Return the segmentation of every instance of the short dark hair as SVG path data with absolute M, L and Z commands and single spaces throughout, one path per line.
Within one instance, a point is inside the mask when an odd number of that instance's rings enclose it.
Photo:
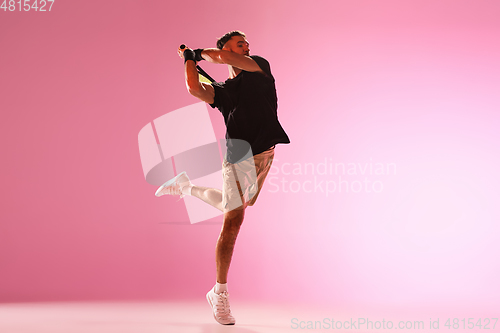
M 246 38 L 246 36 L 243 32 L 236 30 L 227 33 L 221 37 L 217 40 L 217 48 L 219 49 L 223 49 L 224 45 L 234 36 L 241 36 L 245 38 Z

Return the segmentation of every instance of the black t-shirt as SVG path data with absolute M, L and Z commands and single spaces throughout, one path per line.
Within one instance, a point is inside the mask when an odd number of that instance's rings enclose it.
M 224 82 L 217 82 L 211 83 L 215 90 L 214 103 L 209 105 L 213 108 L 217 107 L 224 117 L 226 126 L 227 160 L 233 164 L 247 153 L 241 149 L 241 140 L 248 143 L 252 150 L 252 154 L 256 155 L 265 151 L 278 143 L 290 143 L 289 138 L 278 121 L 277 112 L 277 98 L 274 78 L 271 73 L 268 61 L 258 56 L 250 56 L 265 73 L 241 71 L 235 78 L 228 79 Z

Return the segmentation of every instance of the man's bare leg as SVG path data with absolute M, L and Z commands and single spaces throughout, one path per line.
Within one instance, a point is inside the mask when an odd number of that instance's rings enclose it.
M 198 198 L 207 203 L 211 205 L 221 211 L 223 211 L 222 206 L 222 191 L 217 189 L 211 188 L 201 187 L 197 186 L 193 186 L 191 190 L 191 195 Z
M 226 325 L 235 325 L 235 320 L 230 311 L 229 298 L 229 294 L 227 288 L 227 276 L 237 236 L 244 217 L 245 205 L 239 209 L 224 213 L 223 225 L 217 242 L 216 251 L 217 284 L 205 295 L 212 309 L 215 320 L 221 324 Z
M 227 277 L 236 239 L 243 221 L 244 217 L 245 208 L 233 210 L 224 214 L 223 226 L 217 242 L 216 249 L 217 282 L 221 284 L 227 283 Z
M 227 277 L 230 264 L 237 236 L 244 218 L 244 213 L 246 208 L 246 204 L 242 207 L 224 213 L 223 224 L 216 246 L 216 258 L 217 280 L 218 283 L 223 284 L 227 283 Z M 216 189 L 197 186 L 192 186 L 190 194 L 222 211 L 222 191 Z M 239 198 L 243 201 L 243 197 Z

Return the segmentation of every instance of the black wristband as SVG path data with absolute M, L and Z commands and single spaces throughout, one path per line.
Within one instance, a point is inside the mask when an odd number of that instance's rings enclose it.
M 195 53 L 194 51 L 190 49 L 186 49 L 185 51 L 184 49 L 183 55 L 185 60 L 184 63 L 189 60 L 192 60 L 196 62 L 195 57 Z
M 204 60 L 202 56 L 201 55 L 201 54 L 203 50 L 204 49 L 196 49 L 194 50 L 195 56 L 195 61 L 198 62 Z

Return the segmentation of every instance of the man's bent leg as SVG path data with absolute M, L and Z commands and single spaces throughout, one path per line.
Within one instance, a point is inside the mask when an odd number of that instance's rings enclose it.
M 221 284 L 227 283 L 227 277 L 230 264 L 237 236 L 244 218 L 245 206 L 244 207 L 227 212 L 224 215 L 223 226 L 217 242 L 216 249 L 217 282 Z
M 217 189 L 211 188 L 201 187 L 197 186 L 193 186 L 191 190 L 191 195 L 198 198 L 203 201 L 207 203 L 221 211 L 223 211 L 222 206 L 222 191 Z

